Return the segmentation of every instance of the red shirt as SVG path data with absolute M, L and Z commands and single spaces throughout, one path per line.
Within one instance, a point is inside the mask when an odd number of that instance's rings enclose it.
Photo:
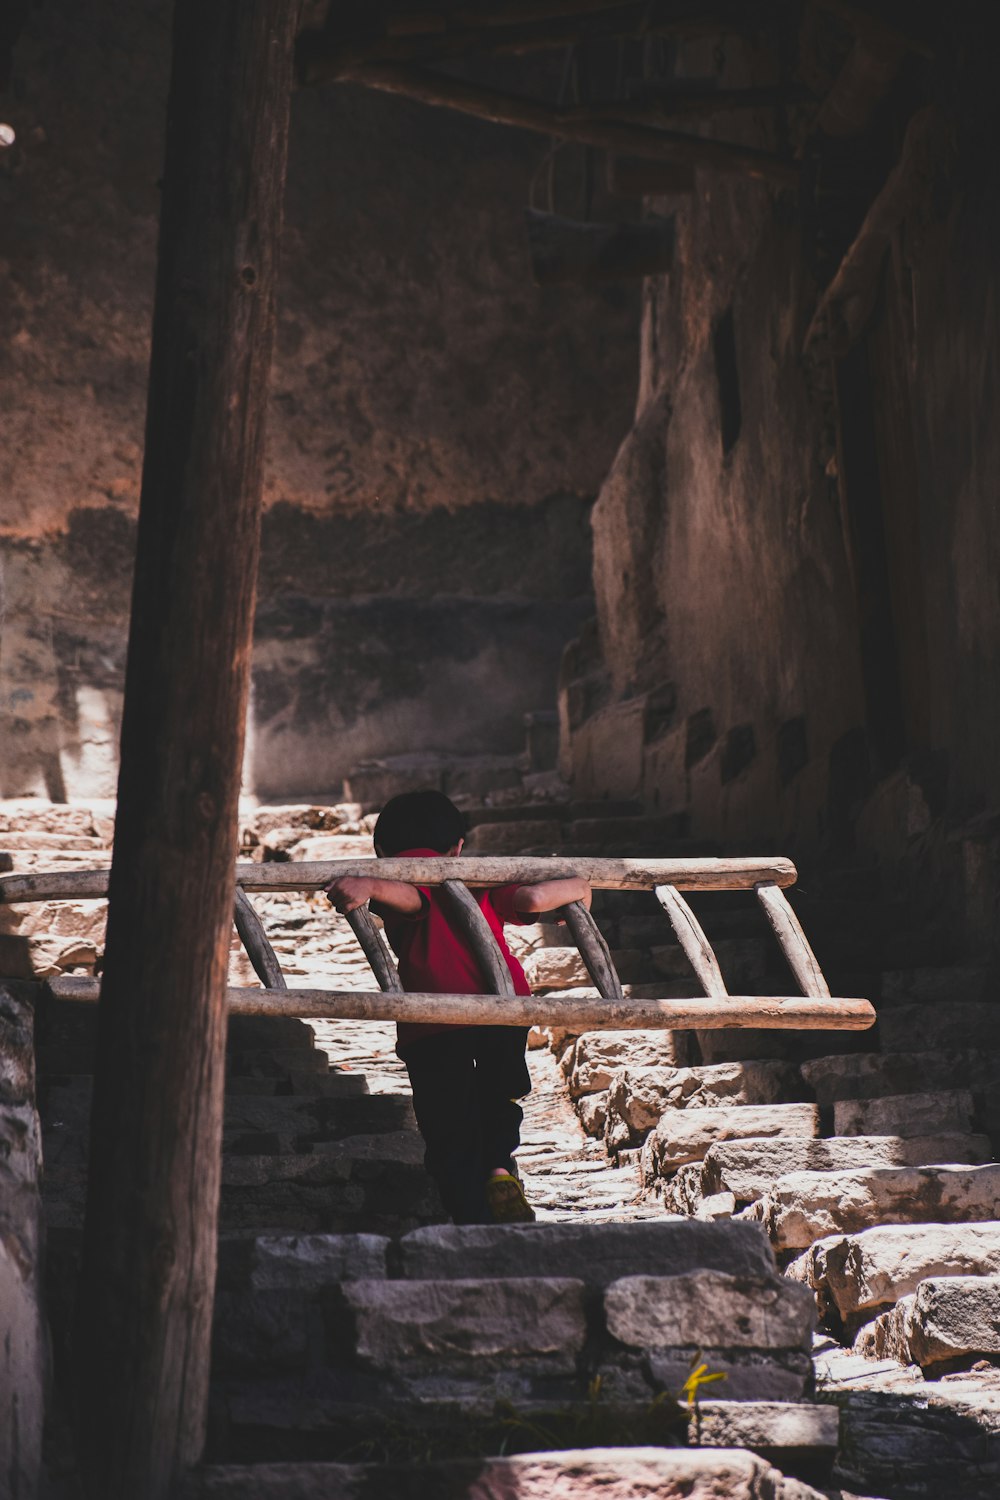
M 376 907 L 383 919 L 387 937 L 395 953 L 404 990 L 421 993 L 489 994 L 473 955 L 460 932 L 453 925 L 439 887 L 420 886 L 422 909 L 412 917 L 383 907 Z M 531 924 L 535 917 L 515 911 L 513 900 L 518 883 L 473 892 L 510 970 L 516 995 L 531 995 L 524 971 L 505 943 L 503 923 Z M 443 1024 L 398 1022 L 397 1028 L 397 1053 L 410 1041 L 457 1027 Z M 441 857 L 438 850 L 412 849 L 400 852 L 397 857 Z M 461 862 L 456 862 L 456 878 L 461 878 Z

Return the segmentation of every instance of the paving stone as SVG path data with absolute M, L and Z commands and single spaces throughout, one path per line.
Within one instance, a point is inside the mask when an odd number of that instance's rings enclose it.
M 710 1146 L 702 1165 L 700 1189 L 702 1196 L 726 1190 L 734 1192 L 738 1204 L 747 1204 L 762 1196 L 779 1178 L 797 1171 L 831 1171 L 893 1166 L 945 1163 L 974 1164 L 991 1161 L 992 1152 L 989 1139 L 975 1134 L 902 1138 L 890 1136 L 832 1138 L 813 1140 L 780 1137 L 749 1143 L 733 1141 Z
M 802 1404 L 764 1401 L 731 1402 L 699 1399 L 688 1420 L 689 1443 L 701 1447 L 738 1447 L 754 1449 L 836 1449 L 840 1426 L 839 1411 L 835 1405 Z
M 610 1151 L 641 1143 L 668 1108 L 696 1108 L 730 1104 L 767 1104 L 801 1097 L 803 1090 L 797 1070 L 792 1064 L 780 1061 L 764 1060 L 682 1068 L 666 1066 L 647 1070 L 620 1069 L 612 1076 L 607 1103 L 608 1127 L 606 1137 Z
M 883 1005 L 879 1007 L 878 1023 L 880 1044 L 883 1053 L 907 1053 L 913 1050 L 915 1040 L 919 1039 L 920 1047 L 928 1049 L 960 1049 L 967 1046 L 970 1037 L 974 1037 L 983 1050 L 1000 1050 L 1000 1005 L 987 1001 L 959 1000 L 948 997 L 947 1004 L 929 1003 Z
M 855 1343 L 857 1351 L 875 1359 L 890 1358 L 919 1365 L 926 1374 L 933 1374 L 933 1365 L 1000 1355 L 1000 1276 L 978 1276 L 930 1277 L 920 1283 L 915 1292 L 899 1300 L 894 1307 L 861 1330 Z
M 966 1088 L 944 1092 L 911 1094 L 878 1098 L 840 1100 L 834 1104 L 834 1129 L 837 1136 L 866 1135 L 910 1136 L 961 1132 L 971 1130 L 974 1111 L 972 1095 Z
M 514 1500 L 630 1500 L 756 1500 L 824 1500 L 821 1492 L 798 1480 L 788 1478 L 755 1454 L 739 1449 L 675 1449 L 640 1447 L 572 1450 L 507 1457 L 397 1465 L 286 1464 L 208 1467 L 190 1476 L 179 1500 L 377 1500 Z
M 585 1337 L 584 1283 L 570 1278 L 467 1279 L 344 1282 L 338 1293 L 352 1320 L 355 1352 L 364 1365 L 386 1372 L 446 1359 L 448 1374 L 481 1374 L 524 1361 L 543 1363 L 548 1372 L 572 1374 Z
M 788 1267 L 785 1274 L 808 1285 L 816 1292 L 821 1312 L 830 1307 L 847 1326 L 856 1326 L 913 1291 L 925 1278 L 937 1276 L 992 1275 L 1000 1272 L 1000 1223 L 932 1224 L 872 1227 L 855 1235 L 834 1235 L 818 1241 Z
M 592 1286 L 605 1286 L 627 1274 L 648 1275 L 681 1274 L 701 1268 L 752 1276 L 773 1272 L 773 1254 L 760 1227 L 747 1224 L 703 1224 L 692 1221 L 654 1221 L 597 1224 L 572 1222 L 511 1226 L 429 1226 L 404 1236 L 397 1245 L 402 1275 L 417 1278 L 465 1277 L 572 1276 Z
M 762 1222 L 776 1251 L 798 1250 L 827 1235 L 860 1231 L 879 1224 L 948 1223 L 1000 1220 L 1000 1164 L 969 1167 L 957 1166 L 872 1168 L 847 1172 L 801 1172 L 780 1178 L 763 1197 L 745 1211 L 747 1218 Z
M 648 1183 L 686 1163 L 702 1159 L 715 1143 L 737 1139 L 779 1137 L 813 1138 L 819 1135 L 819 1114 L 817 1106 L 801 1103 L 723 1108 L 716 1107 L 667 1111 L 647 1138 L 643 1149 L 641 1169 L 643 1180 Z
M 717 1271 L 700 1270 L 672 1276 L 629 1276 L 612 1283 L 605 1291 L 604 1303 L 608 1329 L 617 1340 L 634 1348 L 650 1349 L 689 1346 L 695 1349 L 711 1346 L 737 1349 L 810 1348 L 815 1321 L 815 1305 L 808 1291 L 777 1276 L 740 1277 Z

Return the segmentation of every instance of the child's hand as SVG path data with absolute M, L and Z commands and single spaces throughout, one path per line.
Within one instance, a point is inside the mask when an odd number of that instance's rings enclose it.
M 340 913 L 345 915 L 367 903 L 373 894 L 374 881 L 368 878 L 339 877 L 323 889 L 329 901 Z

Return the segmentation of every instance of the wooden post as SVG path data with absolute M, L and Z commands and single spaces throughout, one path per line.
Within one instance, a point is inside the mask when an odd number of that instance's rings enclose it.
M 204 1444 L 214 1279 L 223 1092 L 227 961 L 232 919 L 238 799 L 256 587 L 264 424 L 271 348 L 297 0 L 176 0 L 144 464 L 123 721 L 118 806 L 94 1096 L 82 1280 L 74 1348 L 79 1450 L 88 1495 L 101 1500 L 163 1500 Z

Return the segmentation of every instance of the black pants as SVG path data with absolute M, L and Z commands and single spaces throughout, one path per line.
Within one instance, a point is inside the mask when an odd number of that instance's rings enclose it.
M 525 1059 L 527 1028 L 488 1026 L 455 1029 L 407 1043 L 404 1058 L 412 1089 L 415 1114 L 425 1145 L 425 1166 L 437 1184 L 447 1211 L 456 1224 L 492 1223 L 485 1193 L 485 1181 L 492 1168 L 509 1167 L 519 1140 L 523 1111 L 515 1101 L 530 1091 L 530 1079 Z

